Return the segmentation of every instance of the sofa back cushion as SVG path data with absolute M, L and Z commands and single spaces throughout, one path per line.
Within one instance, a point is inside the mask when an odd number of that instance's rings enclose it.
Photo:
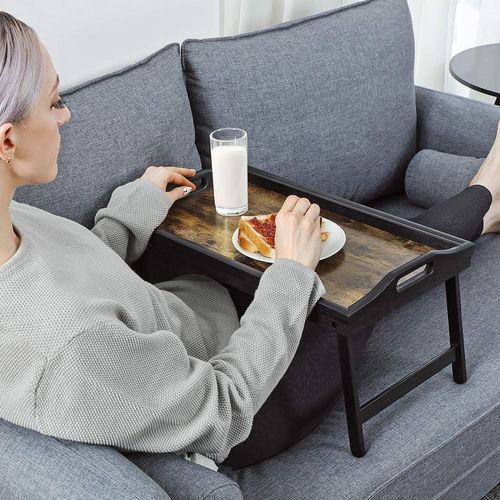
M 14 197 L 16 201 L 29 204 L 76 221 L 89 228 L 93 226 L 95 214 L 99 208 L 106 206 L 113 190 L 118 186 L 140 177 L 149 165 L 174 165 L 200 169 L 201 163 L 195 144 L 195 131 L 181 66 L 179 44 L 170 44 L 138 63 L 72 88 L 60 94 L 72 113 L 70 121 L 61 128 L 61 147 L 58 160 L 58 175 L 52 182 L 42 185 L 20 186 Z
M 414 61 L 414 43 L 410 12 L 406 0 L 369 0 L 364 2 L 248 34 L 221 38 L 184 41 L 181 51 L 183 66 L 196 129 L 196 141 L 204 166 L 210 166 L 209 133 L 219 127 L 239 127 L 247 130 L 249 139 L 249 164 L 308 186 L 362 202 L 381 196 L 404 191 L 404 174 L 406 165 L 415 153 L 416 117 L 413 71 Z

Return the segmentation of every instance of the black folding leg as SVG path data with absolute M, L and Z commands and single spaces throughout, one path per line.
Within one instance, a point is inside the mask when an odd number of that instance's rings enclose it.
M 455 360 L 452 364 L 453 376 L 456 383 L 465 383 L 467 379 L 466 371 L 464 341 L 463 336 L 462 319 L 459 280 L 458 274 L 445 282 L 446 290 L 447 306 L 450 340 L 450 344 L 455 350 L 456 355 Z
M 346 335 L 337 334 L 339 359 L 343 389 L 350 446 L 352 454 L 356 457 L 361 457 L 365 455 L 365 450 L 362 426 L 361 412 L 359 402 L 357 379 L 353 359 L 350 337 Z
M 365 456 L 365 449 L 362 424 L 388 406 L 393 403 L 451 363 L 455 382 L 460 383 L 466 383 L 466 370 L 459 282 L 458 274 L 445 282 L 449 328 L 450 348 L 402 379 L 397 382 L 361 406 L 359 402 L 357 379 L 353 360 L 351 342 L 351 335 L 337 333 L 338 350 L 345 404 L 350 446 L 352 454 L 357 457 Z

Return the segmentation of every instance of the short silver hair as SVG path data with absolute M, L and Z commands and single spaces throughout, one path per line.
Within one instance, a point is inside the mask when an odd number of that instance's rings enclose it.
M 0 11 L 0 125 L 6 123 L 19 123 L 26 119 L 34 108 L 37 102 L 45 82 L 45 66 L 41 44 L 35 31 L 23 22 L 8 13 Z

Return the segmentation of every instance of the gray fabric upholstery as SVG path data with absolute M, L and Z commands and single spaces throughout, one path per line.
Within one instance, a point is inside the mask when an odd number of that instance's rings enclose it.
M 380 198 L 367 204 L 374 208 L 405 218 L 411 218 L 416 216 L 424 210 L 423 208 L 412 203 L 409 200 L 404 194 L 400 195 L 396 195 L 388 197 Z
M 448 490 L 443 493 L 439 500 L 476 500 L 480 497 L 482 498 L 485 493 L 490 492 L 497 486 L 497 488 L 494 493 L 486 496 L 483 500 L 498 500 L 499 489 L 498 488 L 499 483 L 498 471 L 500 471 L 500 450 L 496 450 L 482 460 L 476 468 L 471 470 L 470 473 L 465 476 L 458 478 L 456 482 L 450 486 Z M 481 491 L 478 494 L 478 485 Z
M 61 128 L 61 148 L 58 161 L 59 171 L 56 179 L 47 185 L 21 187 L 16 192 L 14 199 L 74 220 L 90 228 L 97 208 L 106 206 L 113 190 L 118 186 L 140 177 L 149 165 L 175 165 L 198 169 L 202 166 L 194 142 L 195 138 L 193 122 L 182 73 L 178 44 L 171 44 L 138 63 L 118 71 L 96 79 L 62 93 L 62 97 L 72 114 L 70 122 Z
M 500 107 L 490 104 L 469 99 L 463 97 L 416 86 L 416 93 L 418 150 L 425 149 L 431 149 L 458 155 L 480 158 L 486 157 L 495 138 L 498 122 L 500 118 Z
M 0 498 L 49 498 L 52 493 L 62 498 L 166 498 L 179 492 L 183 498 L 240 498 L 234 479 L 240 484 L 245 499 L 402 498 L 481 498 L 499 480 L 500 452 L 494 438 L 500 434 L 499 335 L 500 236 L 490 234 L 479 237 L 471 268 L 461 274 L 463 312 L 469 379 L 463 387 L 453 383 L 449 367 L 365 424 L 368 453 L 363 459 L 353 458 L 349 451 L 343 402 L 339 400 L 329 416 L 311 435 L 279 456 L 240 471 L 220 468 L 229 479 L 221 482 L 220 474 L 164 455 L 161 464 L 136 458 L 138 467 L 115 449 L 54 439 L 0 420 Z M 413 43 L 411 22 L 405 0 L 369 0 L 356 5 L 253 34 L 212 41 L 191 41 L 184 44 L 183 53 L 189 93 L 197 121 L 197 141 L 208 165 L 208 132 L 220 126 L 241 126 L 249 131 L 250 163 L 313 187 L 360 201 L 405 218 L 422 212 L 403 195 L 405 168 L 415 153 L 416 119 L 413 85 Z M 194 146 L 194 129 L 175 44 L 133 66 L 63 93 L 73 115 L 71 123 L 63 128 L 58 178 L 48 185 L 20 187 L 15 199 L 70 218 L 90 227 L 97 209 L 106 205 L 113 188 L 141 175 L 149 164 L 179 164 L 199 169 L 200 161 Z M 448 345 L 444 287 L 439 287 L 383 319 L 372 334 L 360 376 L 362 402 L 430 358 Z M 500 108 L 417 87 L 418 147 L 479 158 L 486 155 L 494 139 Z
M 500 235 L 486 234 L 477 239 L 471 267 L 460 275 L 465 342 L 469 380 L 463 385 L 454 384 L 450 366 L 364 424 L 368 453 L 361 459 L 354 458 L 349 451 L 343 402 L 339 401 L 324 422 L 301 442 L 283 453 L 264 462 L 238 471 L 221 470 L 239 482 L 245 499 L 288 498 L 315 499 L 321 498 L 364 499 L 424 499 L 441 497 L 451 498 L 457 482 L 468 481 L 465 498 L 479 498 L 490 490 L 494 480 L 499 481 L 500 444 L 496 438 L 500 433 L 500 385 L 497 380 L 500 369 L 500 334 L 498 328 L 500 317 L 498 290 L 500 286 Z M 440 286 L 384 318 L 376 326 L 368 342 L 366 356 L 359 373 L 361 401 L 365 401 L 447 348 L 448 340 L 444 286 Z M 400 216 L 412 216 L 421 210 L 400 197 L 399 202 L 395 199 L 379 200 L 373 205 Z M 480 480 L 483 460 L 493 475 L 486 483 L 470 481 Z
M 455 155 L 427 149 L 418 152 L 411 161 L 407 169 L 405 179 L 405 189 L 408 199 L 414 204 L 424 207 L 430 207 L 457 194 L 468 186 L 472 178 L 480 167 L 484 159 Z
M 173 499 L 208 500 L 230 499 L 239 500 L 243 498 L 238 484 L 222 474 L 211 470 L 203 466 L 192 463 L 176 455 L 170 454 L 135 453 L 125 453 L 124 455 L 158 483 Z
M 362 202 L 391 193 L 403 193 L 404 171 L 415 150 L 416 114 L 413 75 L 414 49 L 410 14 L 405 0 L 368 0 L 350 6 L 256 32 L 226 38 L 184 41 L 181 50 L 187 88 L 195 119 L 196 139 L 204 165 L 209 165 L 209 133 L 219 127 L 235 126 L 247 130 L 249 139 L 249 164 L 302 183 L 308 186 Z
M 172 454 L 122 453 L 112 447 L 95 445 L 54 438 L 0 419 L 0 498 L 12 500 L 29 498 L 35 500 L 59 498 L 112 500 L 123 499 L 151 500 L 156 499 L 223 500 L 240 500 L 242 496 L 239 485 L 226 476 Z
M 0 498 L 7 500 L 85 499 L 114 500 L 118 499 L 129 500 L 167 500 L 171 497 L 151 478 L 113 448 L 63 440 L 44 435 L 23 427 L 19 427 L 0 418 Z

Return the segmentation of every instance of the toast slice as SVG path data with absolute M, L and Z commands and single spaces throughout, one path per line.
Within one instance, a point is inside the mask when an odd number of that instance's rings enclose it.
M 238 244 L 245 250 L 253 253 L 258 252 L 258 248 L 242 231 L 238 231 Z
M 239 223 L 239 243 L 243 235 L 256 247 L 256 251 L 267 257 L 271 258 L 275 257 L 274 241 L 275 233 L 275 221 L 276 213 L 271 214 L 252 216 L 241 216 Z
M 263 255 L 270 258 L 275 258 L 275 233 L 276 225 L 275 221 L 276 213 L 253 216 L 241 216 L 239 221 L 238 242 L 243 249 L 250 252 L 259 252 Z M 321 240 L 325 241 L 328 235 L 328 231 L 321 231 Z M 320 216 L 320 226 L 324 226 L 324 220 Z

